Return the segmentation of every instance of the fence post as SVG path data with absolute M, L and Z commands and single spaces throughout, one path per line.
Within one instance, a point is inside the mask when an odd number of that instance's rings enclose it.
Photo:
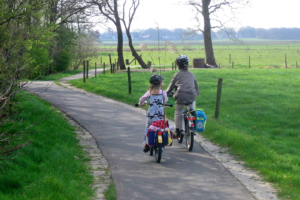
M 100 67 L 102 64 L 102 57 L 100 57 Z
M 229 54 L 229 63 L 231 63 L 231 54 Z
M 234 60 L 232 63 L 232 70 L 234 67 Z
M 131 94 L 131 80 L 130 67 L 127 67 L 128 71 L 128 82 L 129 90 L 129 94 Z
M 111 55 L 109 53 L 109 60 L 111 66 Z
M 220 104 L 221 97 L 222 85 L 222 80 L 224 79 L 220 78 L 219 77 L 218 83 L 217 94 L 216 103 L 215 116 L 214 116 L 217 120 L 219 116 Z
M 95 61 L 95 78 L 96 76 L 97 63 Z
M 113 63 L 113 73 L 115 73 L 115 65 L 117 64 Z
M 249 70 L 250 68 L 250 55 L 249 57 Z
M 287 69 L 287 61 L 286 52 L 285 55 L 285 66 Z
M 89 66 L 89 61 L 87 61 L 87 68 L 86 77 L 88 80 L 88 76 Z
M 177 65 L 175 60 L 174 67 L 176 71 Z
M 83 62 L 83 79 L 85 83 L 85 59 Z
M 103 64 L 103 74 L 105 74 L 105 61 Z
M 297 61 L 296 63 L 296 69 L 297 67 Z
M 220 62 L 219 64 L 219 70 L 220 68 Z

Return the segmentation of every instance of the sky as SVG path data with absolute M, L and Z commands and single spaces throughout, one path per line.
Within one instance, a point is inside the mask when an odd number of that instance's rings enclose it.
M 239 11 L 236 18 L 239 22 L 230 25 L 233 27 L 238 28 L 242 26 L 249 26 L 257 28 L 266 28 L 264 29 L 285 27 L 288 28 L 300 28 L 299 16 L 300 0 L 287 0 L 283 1 L 279 0 L 248 0 L 252 3 L 247 7 Z M 133 22 L 131 30 L 138 30 L 152 28 L 156 28 L 158 23 L 159 28 L 166 28 L 171 30 L 177 28 L 182 28 L 195 27 L 194 13 L 191 6 L 178 5 L 181 0 L 141 0 Z M 100 29 L 102 33 L 104 28 Z

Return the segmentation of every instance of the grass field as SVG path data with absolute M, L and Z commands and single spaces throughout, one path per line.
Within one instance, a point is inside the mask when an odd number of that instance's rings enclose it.
M 229 148 L 231 153 L 238 159 L 244 160 L 247 166 L 257 171 L 263 176 L 265 180 L 271 182 L 278 190 L 278 194 L 281 198 L 300 199 L 300 150 L 299 146 L 300 138 L 299 128 L 300 120 L 299 116 L 300 110 L 299 100 L 300 96 L 299 86 L 300 84 L 300 69 L 217 69 L 213 70 L 207 69 L 200 69 L 198 70 L 191 70 L 196 76 L 201 92 L 200 96 L 197 99 L 197 107 L 204 109 L 209 118 L 207 122 L 207 126 L 203 136 L 217 144 Z M 94 78 L 89 78 L 85 84 L 81 79 L 71 81 L 71 83 L 77 87 L 121 101 L 129 104 L 134 105 L 147 90 L 150 72 L 134 72 L 131 74 L 132 80 L 132 95 L 128 94 L 127 73 L 102 74 Z M 223 78 L 223 84 L 221 102 L 220 115 L 218 120 L 213 118 L 215 109 L 216 93 L 218 78 Z M 175 71 L 162 72 L 167 87 Z M 167 110 L 167 114 L 169 118 L 173 119 L 174 108 Z M 174 102 L 173 98 L 169 102 Z
M 285 41 L 263 40 L 242 40 L 243 43 L 233 43 L 232 41 L 224 40 L 217 40 L 213 42 L 214 44 L 214 52 L 217 64 L 221 66 L 221 68 L 232 68 L 233 63 L 235 68 L 249 68 L 249 56 L 250 58 L 250 68 L 285 68 L 285 56 L 286 54 L 288 68 L 296 68 L 296 62 L 298 67 L 300 67 L 300 41 Z M 150 61 L 158 65 L 166 65 L 171 66 L 178 55 L 183 54 L 187 55 L 190 59 L 192 64 L 193 58 L 205 58 L 204 46 L 202 41 L 171 41 L 176 48 L 177 52 L 171 49 L 175 49 L 168 45 L 165 50 L 164 41 L 160 41 L 160 51 L 157 51 L 158 47 L 157 42 L 153 41 L 141 41 L 135 43 L 136 50 L 141 54 L 145 62 Z M 104 51 L 99 51 L 99 57 L 94 59 L 92 62 L 100 63 L 102 57 L 102 63 L 105 62 L 107 66 L 109 62 L 109 53 L 112 57 L 112 62 L 116 61 L 118 56 L 116 50 L 116 42 L 105 42 L 98 47 Z M 125 42 L 124 47 L 124 59 L 129 59 L 130 62 L 133 58 L 128 46 Z M 141 50 L 139 45 L 143 43 L 147 45 L 147 49 Z M 135 65 L 134 61 L 131 65 Z
M 92 199 L 94 196 L 94 191 L 91 187 L 93 183 L 93 178 L 86 163 L 89 159 L 78 143 L 74 129 L 61 114 L 57 113 L 57 109 L 52 108 L 50 104 L 26 92 L 22 92 L 18 97 L 15 109 L 15 114 L 11 118 L 7 119 L 6 123 L 1 125 L 1 133 L 8 131 L 13 134 L 31 125 L 40 119 L 45 115 L 47 120 L 43 120 L 23 133 L 21 138 L 14 140 L 12 144 L 20 144 L 29 140 L 33 140 L 33 143 L 20 149 L 13 159 L 5 161 L 0 160 L 0 200 L 22 200 L 45 199 L 76 199 L 80 200 L 87 199 Z

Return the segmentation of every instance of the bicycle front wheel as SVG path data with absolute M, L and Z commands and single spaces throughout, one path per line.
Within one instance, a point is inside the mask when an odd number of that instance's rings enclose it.
M 162 154 L 162 144 L 158 144 L 156 148 L 155 149 L 155 158 L 157 163 L 160 163 Z
M 185 120 L 185 132 L 186 142 L 186 146 L 189 151 L 192 151 L 194 142 L 194 133 L 190 131 L 189 127 L 189 123 L 188 120 Z

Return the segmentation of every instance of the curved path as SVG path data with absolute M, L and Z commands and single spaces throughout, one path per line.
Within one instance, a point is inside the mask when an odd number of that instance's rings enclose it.
M 203 149 L 200 145 L 196 143 L 192 152 L 187 151 L 184 144 L 179 144 L 175 141 L 172 147 L 167 147 L 163 153 L 161 163 L 157 164 L 154 158 L 142 152 L 142 146 L 145 121 L 145 111 L 141 109 L 121 103 L 96 95 L 92 95 L 88 93 L 59 86 L 50 81 L 31 82 L 26 86 L 27 90 L 35 94 L 48 101 L 74 119 L 93 135 L 108 162 L 116 188 L 118 200 L 139 199 L 159 199 L 164 200 L 184 199 L 197 200 L 201 199 L 206 200 L 210 199 L 227 200 L 250 200 L 255 198 L 245 187 L 241 182 L 237 179 L 217 160 Z M 68 77 L 69 80 L 74 77 Z

